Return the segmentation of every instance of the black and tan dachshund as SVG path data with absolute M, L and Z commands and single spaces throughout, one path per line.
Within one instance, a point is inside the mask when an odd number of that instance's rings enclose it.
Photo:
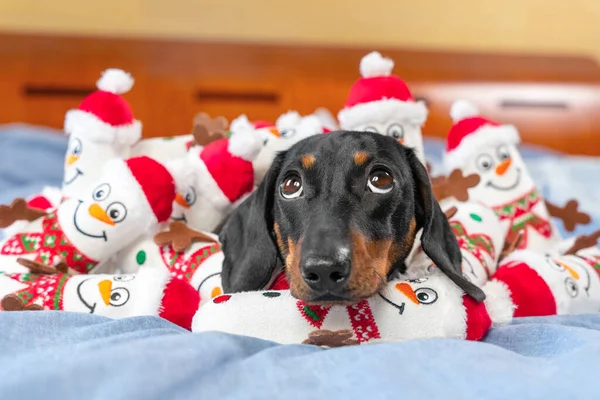
M 406 272 L 405 260 L 413 247 L 416 233 L 422 228 L 421 243 L 423 250 L 441 270 L 469 295 L 478 301 L 484 301 L 483 290 L 464 279 L 461 273 L 461 255 L 457 241 L 444 214 L 434 197 L 427 172 L 412 150 L 399 144 L 392 138 L 374 133 L 340 131 L 310 137 L 298 143 L 286 152 L 279 154 L 258 189 L 235 210 L 223 227 L 220 234 L 225 256 L 222 275 L 224 292 L 234 292 L 263 289 L 269 282 L 277 268 L 285 267 L 292 295 L 308 303 L 327 304 L 344 304 L 370 297 L 380 290 L 394 272 Z

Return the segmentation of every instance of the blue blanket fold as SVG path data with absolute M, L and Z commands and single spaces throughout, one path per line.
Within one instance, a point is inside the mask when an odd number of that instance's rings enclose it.
M 0 314 L 0 398 L 60 400 L 73 399 L 268 399 L 272 398 L 293 399 L 396 399 L 597 399 L 600 395 L 597 372 L 600 367 L 600 315 L 518 319 L 510 326 L 493 329 L 483 342 L 436 339 L 350 347 L 328 350 L 302 345 L 282 345 L 255 339 L 219 333 L 192 334 L 158 318 L 142 317 L 114 321 L 86 314 L 51 312 L 12 312 Z

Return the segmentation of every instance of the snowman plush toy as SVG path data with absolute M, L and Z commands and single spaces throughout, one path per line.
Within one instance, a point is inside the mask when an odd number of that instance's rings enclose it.
M 131 107 L 121 95 L 127 92 L 132 88 L 134 81 L 130 74 L 120 69 L 109 69 L 104 71 L 97 83 L 98 91 L 87 96 L 81 103 L 77 109 L 69 110 L 66 115 L 64 129 L 69 138 L 64 170 L 64 176 L 62 188 L 64 197 L 77 196 L 101 175 L 102 167 L 107 161 L 113 158 L 128 158 L 132 147 L 141 137 L 142 127 L 141 122 L 135 119 Z
M 447 171 L 461 170 L 464 176 L 477 173 L 480 177 L 479 183 L 468 190 L 469 200 L 483 203 L 493 209 L 507 229 L 506 242 L 510 244 L 519 241 L 517 248 L 551 252 L 557 252 L 560 241 L 559 233 L 550 216 L 548 205 L 536 187 L 518 150 L 520 139 L 517 129 L 511 125 L 502 125 L 480 116 L 476 107 L 467 101 L 461 100 L 454 103 L 451 109 L 451 115 L 454 123 L 448 135 L 444 163 Z M 550 205 L 554 215 L 563 218 L 566 227 L 569 220 L 586 221 L 586 215 L 577 211 L 577 202 L 571 201 L 563 208 Z
M 428 112 L 426 105 L 420 101 L 415 101 L 406 83 L 398 77 L 391 74 L 395 63 L 390 58 L 384 58 L 379 52 L 371 52 L 362 58 L 360 65 L 361 78 L 357 80 L 351 88 L 344 107 L 338 114 L 340 128 L 344 130 L 361 131 L 371 131 L 392 137 L 402 144 L 415 149 L 417 156 L 425 164 L 421 126 L 425 123 Z

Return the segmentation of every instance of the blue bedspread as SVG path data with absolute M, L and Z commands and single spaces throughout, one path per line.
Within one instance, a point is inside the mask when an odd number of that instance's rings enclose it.
M 521 319 L 508 326 L 492 330 L 483 343 L 448 340 L 426 340 L 328 350 L 307 346 L 284 346 L 249 338 L 218 334 L 191 334 L 159 318 L 134 318 L 116 321 L 85 314 L 49 312 L 0 313 L 0 399 L 112 399 L 287 399 L 411 399 L 599 399 L 600 393 L 597 372 L 600 368 L 600 315 Z M 0 127 L 0 203 L 38 192 L 46 185 L 60 185 L 66 140 L 63 135 L 20 125 Z M 599 159 L 566 157 L 543 150 L 525 147 L 521 150 L 535 180 L 546 197 L 560 205 L 573 196 L 578 198 L 583 208 L 592 214 L 595 223 L 576 231 L 580 233 L 600 228 L 600 186 L 596 185 L 600 164 Z M 443 142 L 426 139 L 426 155 L 439 172 Z
M 51 312 L 0 313 L 0 387 L 0 399 L 73 399 L 325 399 L 599 399 L 600 391 L 597 375 L 600 368 L 600 315 L 520 319 L 512 325 L 492 330 L 484 343 L 453 340 L 423 340 L 327 350 L 305 345 L 281 345 L 250 338 L 214 333 L 192 334 L 158 318 L 136 318 L 114 321 L 92 315 Z

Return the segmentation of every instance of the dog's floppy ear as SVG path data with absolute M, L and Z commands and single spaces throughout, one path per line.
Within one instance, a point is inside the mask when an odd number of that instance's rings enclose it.
M 278 155 L 257 190 L 238 206 L 230 216 L 221 231 L 219 237 L 223 246 L 224 258 L 222 270 L 222 283 L 224 292 L 229 293 L 262 290 L 269 283 L 276 268 L 283 265 L 273 237 L 273 199 L 278 175 L 283 155 Z
M 415 183 L 416 214 L 417 226 L 422 228 L 421 245 L 424 252 L 440 270 L 444 273 L 467 294 L 477 301 L 482 302 L 485 298 L 484 292 L 478 287 L 464 278 L 461 271 L 462 257 L 458 243 L 446 217 L 434 196 L 428 174 L 425 168 L 415 155 L 412 150 L 407 150 L 408 159 L 412 170 Z

